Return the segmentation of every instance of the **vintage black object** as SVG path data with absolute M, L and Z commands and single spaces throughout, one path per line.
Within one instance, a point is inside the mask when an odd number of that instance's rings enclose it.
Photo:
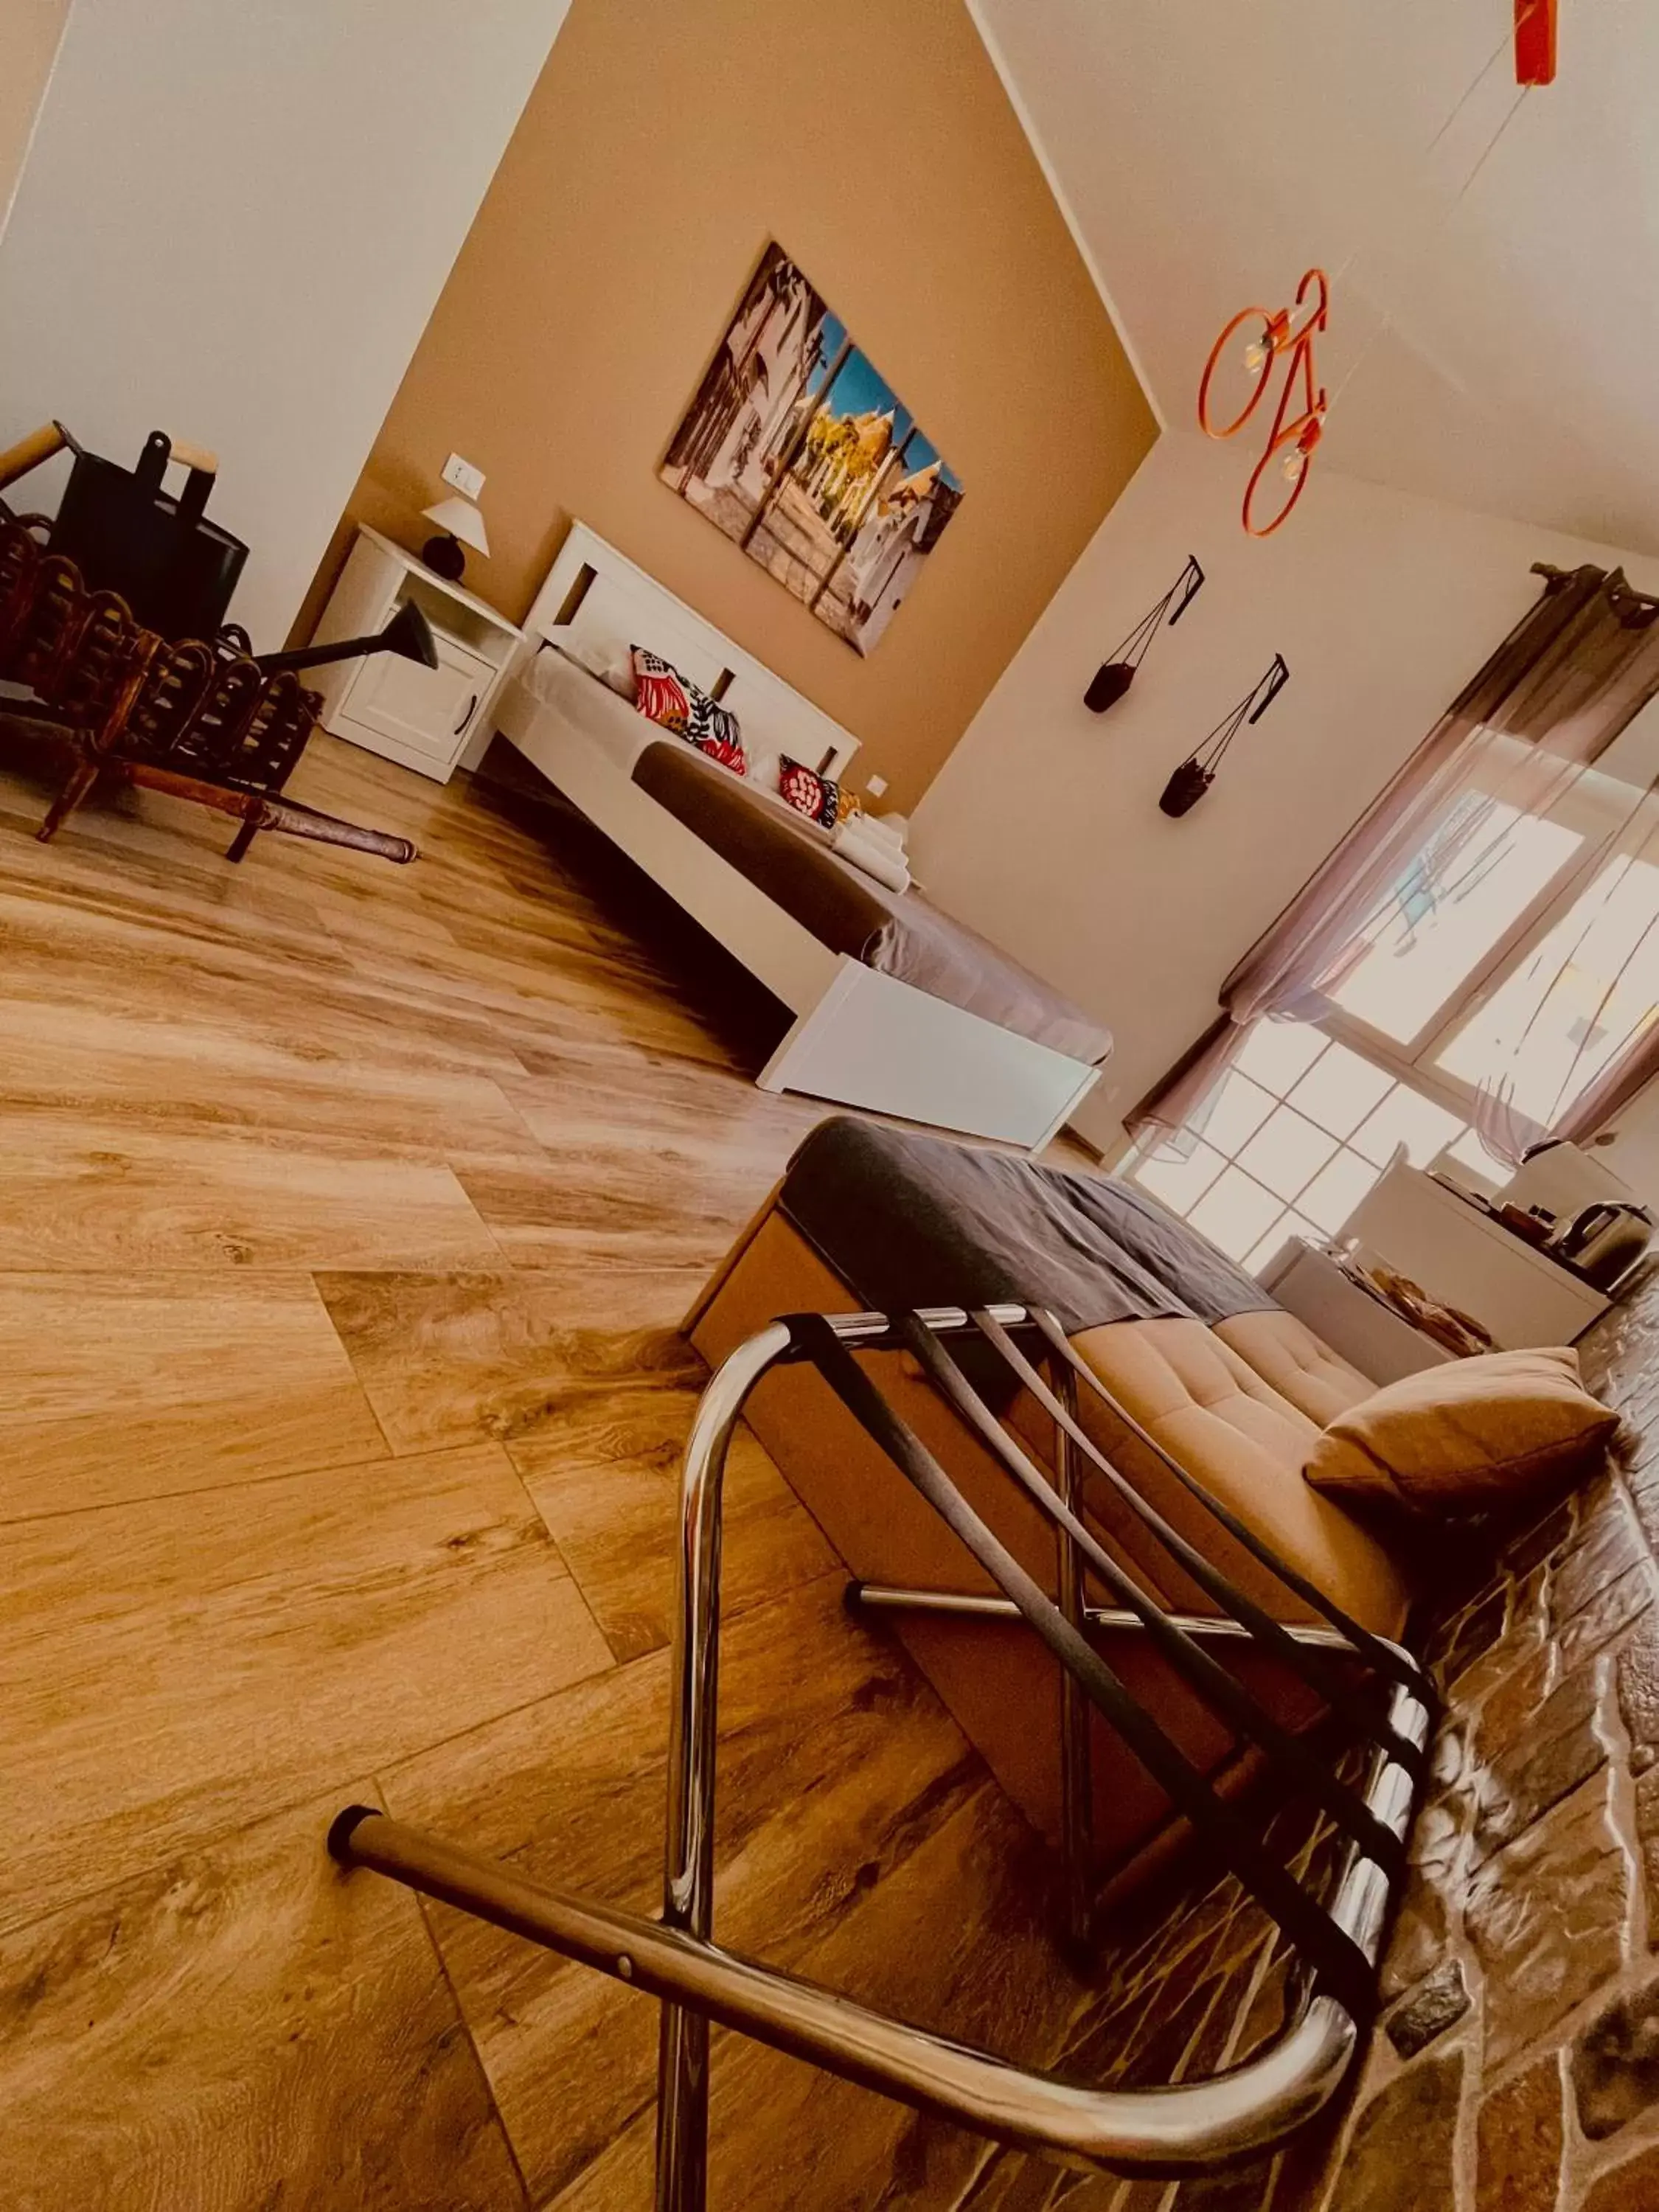
M 74 561 L 89 589 L 118 591 L 140 623 L 166 637 L 213 636 L 223 622 L 249 552 L 246 544 L 204 517 L 204 509 L 216 482 L 217 461 L 210 452 L 175 442 L 163 431 L 150 433 L 135 468 L 130 471 L 82 447 L 62 423 L 39 434 L 38 461 L 66 448 L 75 456 L 70 477 L 52 527 L 50 550 Z M 162 488 L 166 470 L 175 459 L 188 470 L 183 490 L 175 497 Z
M 1171 629 L 1179 620 L 1206 580 L 1197 558 L 1189 556 L 1175 583 L 1131 631 L 1113 659 L 1101 666 L 1085 694 L 1085 704 L 1096 714 L 1104 713 L 1127 692 L 1153 640 L 1166 617 Z
M 1557 1225 L 1545 1249 L 1552 1256 L 1565 1261 L 1596 1287 L 1610 1292 L 1647 1250 L 1654 1233 L 1655 1219 L 1651 1209 L 1634 1201 L 1601 1200 L 1579 1208 L 1568 1220 Z
M 149 434 L 137 468 L 131 472 L 84 449 L 63 423 L 53 422 L 0 456 L 0 487 L 11 483 L 64 449 L 74 454 L 74 464 L 57 516 L 41 523 L 46 552 L 73 562 L 79 581 L 89 592 L 115 592 L 136 623 L 169 640 L 209 640 L 254 659 L 267 675 L 301 671 L 385 651 L 437 668 L 438 658 L 429 624 L 418 606 L 405 602 L 380 633 L 328 645 L 256 655 L 246 630 L 224 617 L 249 548 L 204 519 L 203 511 L 217 477 L 216 456 L 157 431 Z M 166 469 L 175 459 L 188 470 L 185 488 L 176 500 L 161 490 Z
M 406 602 L 380 634 L 323 647 L 255 655 L 246 632 L 225 618 L 250 549 L 204 517 L 204 509 L 217 478 L 217 457 L 158 430 L 149 434 L 136 469 L 130 471 L 85 449 L 62 422 L 54 422 L 7 453 L 4 482 L 15 480 L 63 450 L 75 457 L 57 515 L 47 525 L 46 550 L 73 562 L 87 590 L 118 593 L 137 623 L 169 640 L 219 640 L 257 660 L 266 674 L 301 671 L 371 653 L 390 651 L 434 668 L 439 663 L 430 628 L 418 607 Z M 176 498 L 162 489 L 167 468 L 176 460 L 187 470 L 185 487 Z
M 1277 653 L 1267 672 L 1192 754 L 1173 770 L 1158 800 L 1160 810 L 1174 818 L 1188 812 L 1209 788 L 1229 747 L 1243 726 L 1257 722 L 1289 679 L 1289 669 L 1282 656 Z
M 434 670 L 440 663 L 430 625 L 418 605 L 406 600 L 379 634 L 367 635 L 330 645 L 308 647 L 256 656 L 261 668 L 270 674 L 305 670 L 374 653 L 390 653 L 422 663 Z

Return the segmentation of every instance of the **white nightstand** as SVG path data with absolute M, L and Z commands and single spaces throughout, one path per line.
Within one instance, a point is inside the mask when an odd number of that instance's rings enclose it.
M 414 601 L 431 624 L 441 664 L 435 670 L 388 653 L 319 672 L 316 685 L 324 696 L 323 726 L 331 732 L 442 782 L 449 778 L 471 737 L 490 710 L 494 696 L 522 635 L 516 627 L 477 596 L 435 574 L 416 557 L 372 529 L 362 527 L 318 627 L 314 642 L 329 643 L 380 630 L 404 602 Z
M 1584 1279 L 1501 1224 L 1482 1205 L 1454 1191 L 1441 1179 L 1397 1158 L 1344 1224 L 1343 1236 L 1357 1239 L 1437 1299 L 1460 1309 L 1481 1322 L 1500 1348 L 1514 1349 L 1570 1344 L 1609 1309 L 1610 1299 Z

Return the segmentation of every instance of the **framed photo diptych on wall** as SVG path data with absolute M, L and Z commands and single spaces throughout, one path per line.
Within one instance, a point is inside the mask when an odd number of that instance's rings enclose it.
M 905 407 L 798 267 L 775 244 L 769 246 L 660 468 L 662 480 L 696 507 L 862 655 L 872 650 L 962 501 L 962 485 Z

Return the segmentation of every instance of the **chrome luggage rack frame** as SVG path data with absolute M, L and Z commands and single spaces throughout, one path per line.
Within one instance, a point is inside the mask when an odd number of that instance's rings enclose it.
M 562 1893 L 364 1806 L 346 1807 L 330 1826 L 329 1847 L 341 1864 L 368 1868 L 661 1998 L 657 2138 L 657 2212 L 703 2212 L 707 2199 L 709 2023 L 714 2021 L 886 2095 L 1068 2166 L 1170 2176 L 1208 2169 L 1273 2147 L 1320 2112 L 1346 2074 L 1375 2012 L 1376 1960 L 1398 1887 L 1437 1705 L 1425 1674 L 1407 1651 L 1351 1621 L 1189 1476 L 1104 1389 L 1048 1314 L 1002 1305 L 898 1316 L 798 1315 L 773 1322 L 729 1354 L 702 1395 L 684 1454 L 680 1494 L 665 1893 L 660 1922 Z M 848 1595 L 868 1612 L 925 1611 L 1027 1622 L 1060 1662 L 1064 1855 L 1070 1933 L 1085 1936 L 1091 1916 L 1088 1832 L 1090 1715 L 1097 1710 L 1285 1934 L 1299 1956 L 1290 2023 L 1272 2047 L 1242 2067 L 1201 2081 L 1129 2090 L 1090 2087 L 1018 2066 L 715 1946 L 712 1939 L 722 1481 L 728 1443 L 750 1390 L 775 1364 L 809 1361 L 901 1472 L 931 1503 L 1002 1592 L 1000 1597 L 854 1583 Z M 1346 1839 L 1346 1857 L 1329 1906 L 1305 1891 L 1128 1692 L 1089 1638 L 1142 1633 L 1288 1784 L 1311 1793 Z M 851 1355 L 854 1349 L 907 1351 L 1057 1533 L 1058 1602 L 1009 1553 Z M 1140 1497 L 1092 1442 L 1075 1413 L 1078 1385 L 1091 1389 L 1220 1524 L 1326 1625 L 1286 1626 L 1238 1591 Z M 1304 1740 L 1281 1729 L 1207 1647 L 1243 1639 L 1275 1656 L 1372 1747 L 1363 1790 L 1352 1790 Z M 1074 1510 L 1084 1467 L 1121 1498 L 1219 1609 L 1216 1616 L 1165 1613 L 1125 1571 Z M 1051 1474 L 1029 1457 L 962 1372 L 945 1340 L 963 1336 L 994 1352 L 1055 1424 L 1057 1466 Z M 1086 1601 L 1091 1575 L 1114 1602 Z M 1048 1366 L 1046 1380 L 1017 1338 Z

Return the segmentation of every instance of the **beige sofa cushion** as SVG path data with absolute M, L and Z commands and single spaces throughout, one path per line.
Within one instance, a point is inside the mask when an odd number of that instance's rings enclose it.
M 1198 1322 L 1115 1324 L 1098 1357 L 1142 1413 L 1156 1420 L 1185 1407 L 1204 1413 L 1214 1437 L 1237 1437 L 1230 1483 L 1249 1488 L 1237 1463 L 1248 1449 L 1264 1518 L 1281 1494 L 1288 1512 L 1268 1537 L 1347 1603 L 1359 1593 L 1366 1625 L 1390 1633 L 1404 1614 L 1403 1588 L 1382 1544 L 1302 1480 L 1300 1465 L 1321 1431 Z M 990 1586 L 959 1543 L 808 1368 L 793 1365 L 769 1374 L 749 1402 L 748 1422 L 854 1574 L 899 1583 L 982 1591 Z M 1057 1668 L 1039 1639 L 1004 1625 L 919 1614 L 894 1616 L 891 1627 L 1015 1802 L 1042 1833 L 1058 1839 L 1060 1826 Z M 712 1364 L 778 1312 L 848 1310 L 858 1301 L 775 1206 L 759 1215 L 689 1318 L 694 1343 Z M 872 1361 L 882 1391 L 945 1464 L 963 1493 L 1032 1574 L 1048 1583 L 1054 1569 L 1054 1537 L 900 1354 Z M 1102 1719 L 1093 1728 L 1094 1824 L 1103 1863 L 1113 1865 L 1168 1838 L 1169 1808 L 1161 1793 Z M 1234 1753 L 1230 1731 L 1137 1636 L 1111 1637 L 1102 1646 L 1109 1661 L 1202 1771 L 1226 1771 Z M 1120 1462 L 1233 1581 L 1248 1583 L 1280 1618 L 1302 1619 L 1304 1611 L 1143 1449 L 1141 1468 L 1126 1449 Z M 1088 1485 L 1090 1506 L 1109 1549 L 1154 1593 L 1201 1611 L 1214 1610 L 1097 1477 Z M 1304 1726 L 1316 1708 L 1304 1688 L 1243 1647 L 1229 1663 L 1286 1726 Z M 1011 1422 L 1045 1458 L 1054 1447 L 1048 1422 L 1024 1394 L 1010 1411 Z M 1079 1382 L 1079 1410 L 1097 1441 L 1110 1449 L 1109 1416 Z M 1343 1528 L 1358 1550 L 1352 1562 L 1341 1552 Z M 1137 1350 L 1134 1330 L 1152 1333 Z
M 1129 1415 L 1191 1475 L 1330 1599 L 1376 1633 L 1396 1635 L 1404 1624 L 1409 1595 L 1402 1574 L 1384 1542 L 1301 1477 L 1321 1439 L 1321 1426 L 1280 1395 L 1212 1331 L 1194 1319 L 1121 1322 L 1081 1332 L 1073 1340 L 1079 1353 Z M 1282 1619 L 1304 1618 L 1308 1609 L 1214 1519 L 1096 1394 L 1079 1385 L 1079 1413 L 1088 1433 L 1143 1496 L 1237 1585 Z M 1097 1476 L 1088 1491 L 1091 1510 L 1158 1587 L 1201 1609 L 1213 1609 Z
M 1237 1354 L 1282 1397 L 1322 1427 L 1373 1393 L 1376 1384 L 1330 1349 L 1299 1317 L 1281 1309 L 1240 1314 L 1213 1323 L 1212 1333 Z
M 1577 1352 L 1563 1346 L 1482 1355 L 1431 1367 L 1382 1389 L 1334 1419 L 1307 1458 L 1306 1480 L 1321 1492 L 1382 1502 L 1420 1517 L 1459 1518 L 1522 1505 L 1583 1479 L 1601 1466 L 1620 1418 L 1583 1389 Z

